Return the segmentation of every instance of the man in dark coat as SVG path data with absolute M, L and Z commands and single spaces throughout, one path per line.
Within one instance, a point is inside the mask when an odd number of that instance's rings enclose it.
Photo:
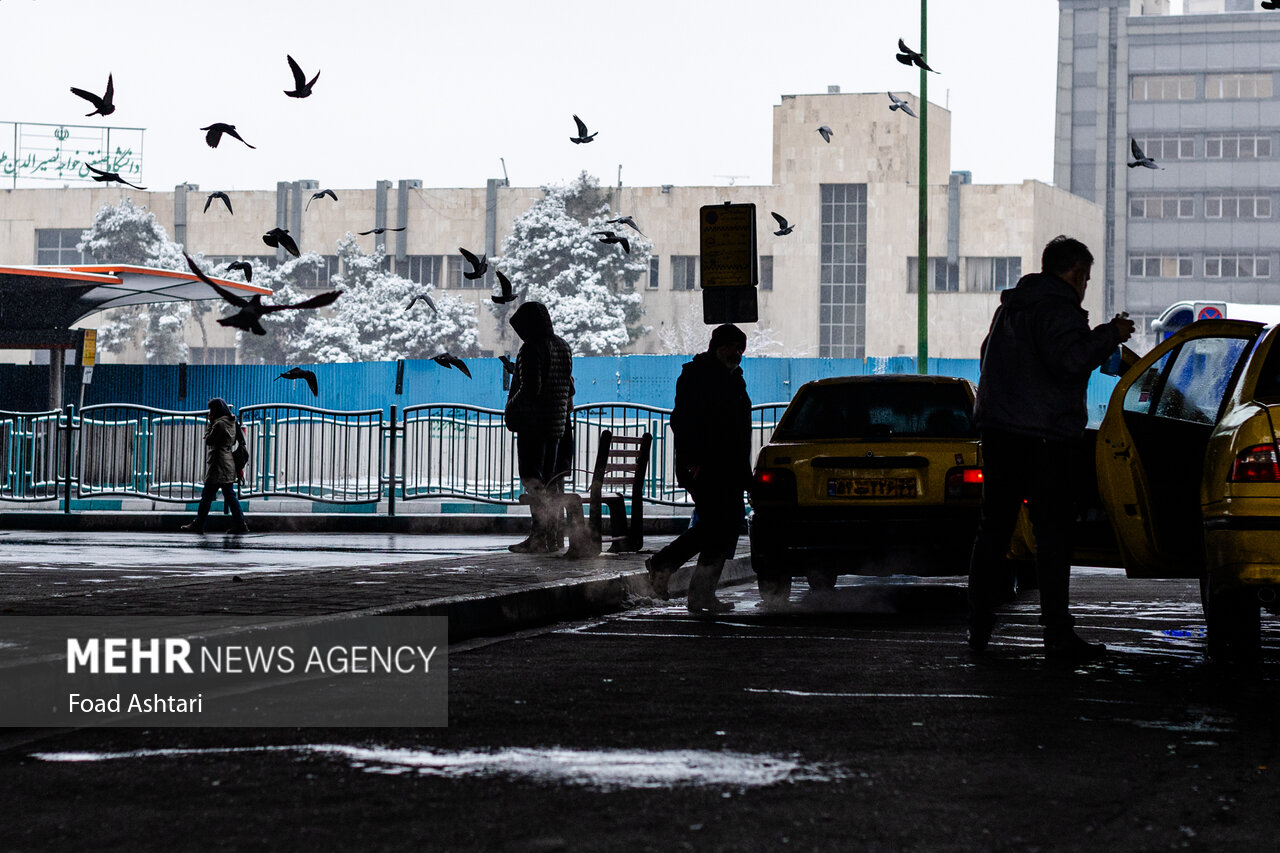
M 714 328 L 707 351 L 699 354 L 684 366 L 676 386 L 675 402 L 670 422 L 675 441 L 675 468 L 678 483 L 692 495 L 698 520 L 688 530 L 645 562 L 656 594 L 665 600 L 670 575 L 696 553 L 699 561 L 689 585 L 688 610 L 701 614 L 731 611 L 733 604 L 717 600 L 714 591 L 725 562 L 735 551 L 742 518 L 743 496 L 750 484 L 751 405 L 740 365 L 746 342 L 746 334 L 730 323 Z
M 195 520 L 181 527 L 182 530 L 203 534 L 206 520 L 215 495 L 221 490 L 226 506 L 230 508 L 233 522 L 230 533 L 241 534 L 249 531 L 234 490 L 237 474 L 232 452 L 239 440 L 240 433 L 235 418 L 226 402 L 220 398 L 214 398 L 209 401 L 209 408 L 204 436 L 206 448 L 206 474 Z
M 516 434 L 517 466 L 524 490 L 529 496 L 533 526 L 528 539 L 508 547 L 515 553 L 546 553 L 559 548 L 559 537 L 554 518 L 559 509 L 549 498 L 552 481 L 570 467 L 571 459 L 559 460 L 558 453 L 568 422 L 572 392 L 572 355 L 568 344 L 555 334 L 548 309 L 540 302 L 525 302 L 511 316 L 509 323 L 523 342 L 518 352 L 504 417 L 506 427 Z
M 1087 424 L 1086 394 L 1089 377 L 1134 332 L 1134 323 L 1124 314 L 1091 329 L 1082 303 L 1094 258 L 1082 242 L 1060 235 L 1044 248 L 1041 273 L 1024 276 L 1013 289 L 1004 292 L 981 350 L 981 371 L 974 416 L 980 429 L 984 482 L 980 524 L 975 541 L 969 576 L 969 646 L 979 652 L 987 646 L 995 621 L 994 611 L 1010 581 L 1005 557 L 1021 506 L 1026 501 L 1035 535 L 1037 572 L 1046 657 L 1071 662 L 1093 660 L 1106 652 L 1103 644 L 1087 642 L 1075 634 L 1069 608 L 1069 583 L 1078 471 L 1093 460 L 1081 458 L 1082 436 Z

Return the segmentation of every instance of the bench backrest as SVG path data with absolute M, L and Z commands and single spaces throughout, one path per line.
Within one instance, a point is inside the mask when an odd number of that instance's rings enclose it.
M 597 498 L 605 491 L 621 494 L 636 502 L 642 499 L 643 487 L 649 463 L 652 435 L 647 432 L 640 437 L 615 435 L 609 430 L 602 430 L 591 481 L 591 494 Z

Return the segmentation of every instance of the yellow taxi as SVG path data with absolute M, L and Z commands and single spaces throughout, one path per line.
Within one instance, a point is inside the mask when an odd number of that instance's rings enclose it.
M 748 524 L 753 569 L 767 603 L 776 603 L 788 597 L 793 577 L 806 577 L 813 588 L 832 587 L 838 574 L 966 574 L 980 503 L 982 479 L 978 433 L 973 423 L 974 385 L 965 379 L 944 376 L 870 375 L 817 380 L 801 386 L 782 415 L 769 442 L 761 449 L 755 465 Z

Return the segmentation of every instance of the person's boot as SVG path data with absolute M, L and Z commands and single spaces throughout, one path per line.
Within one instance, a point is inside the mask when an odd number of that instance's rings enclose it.
M 546 529 L 535 519 L 531 532 L 525 540 L 508 546 L 508 550 L 513 553 L 528 554 L 535 554 L 548 553 L 550 549 L 550 544 Z
M 660 562 L 658 554 L 654 555 L 645 558 L 645 565 L 655 597 L 664 600 L 670 600 L 669 583 L 672 571 Z
M 1106 648 L 1103 643 L 1091 643 L 1078 636 L 1070 626 L 1046 627 L 1044 631 L 1045 660 L 1052 663 L 1063 663 L 1073 665 L 1095 661 L 1105 656 Z
M 687 604 L 687 609 L 692 613 L 701 615 L 723 613 L 735 609 L 732 603 L 720 601 L 715 595 L 715 590 L 725 562 L 721 558 L 708 562 L 699 561 L 690 580 Z
M 186 524 L 182 525 L 178 528 L 182 531 L 200 534 L 204 534 L 203 526 L 194 520 Z

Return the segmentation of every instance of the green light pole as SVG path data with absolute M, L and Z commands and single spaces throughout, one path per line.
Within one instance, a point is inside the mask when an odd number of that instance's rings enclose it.
M 918 273 L 917 290 L 918 296 L 917 327 L 917 374 L 928 374 L 928 243 L 928 182 L 927 113 L 927 73 L 922 66 L 920 73 L 919 155 L 918 178 L 919 201 L 918 220 Z M 920 54 L 927 64 L 927 0 L 921 0 L 920 7 L 921 22 L 920 27 Z

